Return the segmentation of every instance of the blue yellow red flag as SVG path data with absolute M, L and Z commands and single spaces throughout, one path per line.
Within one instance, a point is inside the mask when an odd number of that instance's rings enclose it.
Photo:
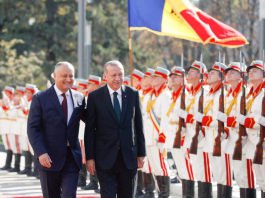
M 248 44 L 247 39 L 240 32 L 205 13 L 196 7 L 188 0 L 128 0 L 128 23 L 130 30 L 147 30 L 159 35 L 169 36 L 201 43 L 206 44 L 208 43 L 215 44 L 227 47 L 239 47 Z

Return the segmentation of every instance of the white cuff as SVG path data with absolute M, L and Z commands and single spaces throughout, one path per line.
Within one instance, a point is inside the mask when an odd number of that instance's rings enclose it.
M 201 123 L 204 115 L 202 113 L 198 112 L 197 112 L 195 116 L 195 119 L 196 121 Z
M 257 123 L 263 126 L 265 126 L 265 117 L 264 116 L 260 116 L 258 119 Z
M 177 114 L 178 112 L 178 116 L 186 120 L 187 114 L 188 113 L 184 110 L 180 108 L 179 110 L 178 108 Z
M 239 113 L 236 119 L 236 120 L 239 124 L 244 125 L 245 123 L 245 121 L 246 117 L 244 115 L 240 114 Z
M 220 122 L 226 123 L 227 122 L 227 118 L 226 114 L 222 112 L 218 112 L 217 116 L 217 120 L 222 121 Z

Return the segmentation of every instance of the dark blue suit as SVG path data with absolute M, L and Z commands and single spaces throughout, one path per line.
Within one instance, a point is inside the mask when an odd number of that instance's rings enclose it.
M 143 131 L 142 117 L 139 99 L 139 95 L 137 91 L 127 86 L 122 86 L 122 111 L 120 121 L 115 114 L 108 88 L 109 87 L 105 86 L 89 94 L 87 105 L 85 137 L 85 144 L 87 160 L 94 159 L 96 164 L 96 168 L 101 188 L 101 197 L 116 197 L 116 193 L 120 197 L 124 197 L 128 198 L 132 197 L 135 176 L 137 169 L 137 157 L 141 157 L 145 156 L 145 141 Z
M 84 105 L 85 103 L 83 95 L 73 90 L 69 90 L 72 98 L 73 110 L 70 120 L 67 125 L 57 94 L 54 89 L 54 85 L 45 91 L 38 93 L 33 97 L 28 118 L 28 134 L 29 140 L 33 148 L 35 156 L 38 157 L 46 152 L 49 155 L 52 161 L 51 168 L 46 168 L 38 164 L 39 166 L 41 183 L 44 197 L 60 197 L 60 193 L 65 193 L 60 191 L 60 188 L 68 189 L 66 193 L 71 197 L 74 196 L 72 191 L 76 190 L 77 181 L 75 182 L 76 178 L 78 178 L 78 172 L 81 167 L 81 151 L 78 138 L 79 122 L 84 112 Z M 58 188 L 60 192 L 57 192 Z M 70 175 L 67 173 L 71 172 Z

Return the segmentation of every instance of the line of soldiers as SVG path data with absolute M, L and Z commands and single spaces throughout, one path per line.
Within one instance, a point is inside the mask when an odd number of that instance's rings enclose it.
M 29 108 L 31 103 L 32 97 L 38 90 L 36 86 L 32 84 L 26 84 L 26 87 L 18 86 L 14 89 L 13 87 L 9 86 L 4 87 L 2 94 L 3 97 L 0 101 L 0 132 L 4 146 L 6 150 L 6 161 L 4 167 L 1 168 L 1 170 L 6 170 L 10 172 L 16 172 L 19 174 L 25 174 L 29 176 L 33 176 L 38 177 L 36 162 L 33 157 L 33 151 L 29 143 L 27 136 L 27 117 L 29 112 Z M 22 153 L 25 157 L 25 169 L 20 171 L 20 163 Z M 14 167 L 11 167 L 13 156 L 15 160 Z M 32 163 L 34 165 L 32 168 Z
M 261 188 L 262 197 L 265 197 L 265 165 L 263 151 L 265 121 L 264 76 L 264 62 L 255 59 L 248 67 L 240 62 L 232 62 L 227 66 L 220 62 L 215 62 L 208 72 L 204 63 L 196 60 L 185 70 L 181 67 L 174 66 L 170 71 L 160 66 L 155 69 L 149 68 L 144 73 L 135 69 L 130 77 L 124 77 L 124 85 L 132 86 L 139 91 L 142 105 L 142 112 L 147 155 L 143 168 L 138 171 L 137 192 L 135 197 L 148 198 L 154 198 L 156 189 L 159 198 L 170 197 L 170 166 L 168 162 L 168 154 L 171 153 L 177 169 L 177 176 L 182 182 L 182 197 L 195 197 L 195 182 L 198 181 L 198 198 L 212 198 L 212 181 L 217 182 L 217 190 L 218 198 L 232 198 L 233 176 L 240 189 L 240 198 L 248 198 L 256 197 L 256 184 Z M 7 162 L 4 169 L 9 169 L 11 165 L 10 157 L 14 153 L 18 162 L 21 155 L 18 138 L 25 133 L 25 122 L 27 115 L 25 110 L 19 112 L 18 103 L 15 99 L 13 87 L 6 87 L 3 92 L 3 97 L 0 110 L 0 130 L 7 153 Z M 83 189 L 98 190 L 98 181 L 96 176 L 90 176 L 90 183 L 86 186 L 87 172 L 85 166 L 84 137 L 84 123 L 81 123 L 79 135 L 83 158 L 83 166 L 79 176 L 79 184 Z M 90 92 L 107 83 L 102 77 L 91 75 L 86 79 L 77 79 L 74 88 L 81 92 L 87 97 Z M 13 108 L 20 113 L 24 132 L 18 132 L 15 127 L 5 129 L 10 125 L 3 124 L 3 120 L 14 123 L 18 123 L 11 117 Z M 30 153 L 31 149 L 25 136 L 22 150 Z M 261 163 L 253 163 L 254 157 L 261 157 Z M 261 145 L 261 152 L 256 152 L 256 145 Z M 30 105 L 29 97 L 26 104 Z M 20 92 L 18 87 L 15 92 Z M 235 151 L 237 147 L 240 151 Z
M 177 168 L 178 176 L 182 182 L 182 197 L 195 197 L 194 192 L 195 181 L 198 181 L 198 198 L 212 198 L 212 181 L 217 182 L 217 198 L 232 198 L 233 176 L 240 189 L 240 198 L 247 198 L 256 197 L 256 184 L 260 187 L 262 197 L 265 197 L 265 170 L 264 149 L 265 103 L 264 90 L 265 86 L 264 79 L 264 62 L 255 59 L 248 67 L 244 64 L 239 62 L 232 62 L 227 66 L 220 62 L 215 62 L 208 72 L 204 62 L 194 61 L 186 71 L 181 67 L 173 67 L 170 72 L 164 68 L 158 67 L 154 70 L 149 67 L 145 73 L 134 70 L 132 77 L 132 86 L 138 89 L 141 94 L 142 107 L 147 155 L 144 167 L 138 175 L 137 197 L 154 198 L 154 189 L 158 189 L 158 197 L 164 198 L 170 196 L 170 190 L 169 167 L 167 159 L 167 152 L 171 153 Z M 253 163 L 254 157 L 260 157 L 259 163 Z M 261 148 L 258 153 L 256 147 L 258 142 Z M 247 76 L 248 81 L 244 80 Z

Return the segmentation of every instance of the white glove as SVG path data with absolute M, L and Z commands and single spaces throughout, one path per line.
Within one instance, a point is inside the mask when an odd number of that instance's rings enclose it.
M 221 140 L 224 140 L 228 138 L 227 133 L 226 132 L 222 132 L 221 135 Z
M 204 133 L 200 130 L 198 137 L 198 142 L 199 142 L 205 137 Z
M 225 113 L 219 111 L 217 115 L 217 120 L 222 121 L 220 122 L 226 123 L 227 121 L 227 117 Z
M 177 115 L 182 118 L 186 120 L 187 114 L 188 113 L 184 110 L 180 108 L 180 109 L 177 110 Z
M 164 147 L 164 143 L 157 143 L 157 145 L 161 154 L 163 154 L 165 148 Z
M 257 123 L 263 126 L 265 126 L 265 117 L 264 116 L 260 116 L 258 119 Z
M 246 116 L 242 115 L 243 114 L 238 114 L 237 118 L 236 119 L 236 120 L 239 124 L 244 125 L 245 123 Z
M 201 123 L 204 115 L 202 113 L 198 112 L 197 112 L 195 116 L 195 119 L 196 121 Z

